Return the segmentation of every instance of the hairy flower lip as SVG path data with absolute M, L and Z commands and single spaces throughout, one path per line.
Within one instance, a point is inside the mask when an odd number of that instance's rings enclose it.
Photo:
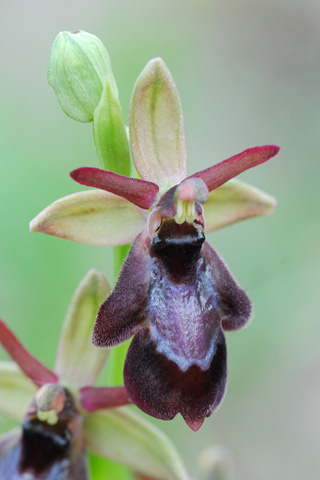
M 230 330 L 241 328 L 249 321 L 251 313 L 250 302 L 243 290 L 239 287 L 222 261 L 207 242 L 194 242 L 191 236 L 189 242 L 182 236 L 182 243 L 172 241 L 170 233 L 167 248 L 157 250 L 146 231 L 135 240 L 120 274 L 118 282 L 111 295 L 100 308 L 94 329 L 93 342 L 99 346 L 115 345 L 134 335 L 126 360 L 124 376 L 126 390 L 134 403 L 146 413 L 164 420 L 172 419 L 177 413 L 181 413 L 189 426 L 194 429 L 199 428 L 205 417 L 211 414 L 220 405 L 225 391 L 227 374 L 225 341 L 221 327 Z M 182 224 L 174 227 L 179 232 L 195 227 Z M 181 255 L 187 255 L 183 269 L 179 259 Z M 200 390 L 207 394 L 193 396 L 192 392 Z M 165 221 L 164 225 L 175 225 L 174 219 Z M 176 261 L 181 267 L 177 269 Z M 205 358 L 208 364 L 204 365 Z

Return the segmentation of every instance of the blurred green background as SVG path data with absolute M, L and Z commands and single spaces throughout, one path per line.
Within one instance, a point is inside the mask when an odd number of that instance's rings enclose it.
M 210 235 L 209 239 L 226 261 L 237 279 L 254 301 L 254 318 L 248 329 L 227 335 L 229 358 L 229 382 L 225 402 L 197 433 L 192 432 L 179 417 L 171 422 L 155 421 L 175 442 L 192 474 L 196 476 L 198 455 L 208 444 L 221 445 L 229 451 L 235 465 L 235 476 L 238 480 L 319 479 L 320 402 L 319 289 L 320 227 L 319 223 L 320 125 L 320 4 L 318 0 L 296 1 L 224 0 L 135 0 L 84 1 L 2 0 L 0 23 L 1 64 L 0 69 L 0 142 L 1 150 L 0 195 L 1 244 L 0 255 L 0 313 L 33 353 L 49 366 L 53 365 L 59 333 L 68 304 L 75 288 L 90 267 L 95 267 L 112 276 L 112 251 L 108 248 L 82 246 L 44 235 L 28 233 L 28 222 L 42 209 L 56 199 L 80 189 L 67 175 L 74 168 L 86 165 L 98 166 L 93 145 L 92 125 L 73 122 L 62 112 L 46 79 L 47 58 L 54 38 L 60 30 L 86 30 L 100 37 L 109 50 L 126 119 L 131 91 L 137 76 L 151 57 L 162 56 L 177 82 L 184 110 L 191 173 L 250 147 L 272 143 L 281 146 L 280 154 L 268 163 L 244 174 L 241 178 L 278 197 L 278 208 L 274 216 L 244 221 Z M 0 417 L 0 431 L 6 431 L 10 423 Z

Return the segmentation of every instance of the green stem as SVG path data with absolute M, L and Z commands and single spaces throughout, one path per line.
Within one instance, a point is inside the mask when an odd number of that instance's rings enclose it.
M 129 470 L 125 467 L 110 460 L 102 458 L 90 453 L 89 456 L 89 466 L 90 478 L 100 480 L 104 479 L 115 480 L 131 480 L 132 478 Z
M 114 263 L 113 267 L 114 279 L 113 279 L 115 284 L 117 280 L 124 261 L 129 251 L 131 245 L 127 244 L 128 245 L 123 245 L 115 247 L 114 247 L 113 251 L 114 255 Z

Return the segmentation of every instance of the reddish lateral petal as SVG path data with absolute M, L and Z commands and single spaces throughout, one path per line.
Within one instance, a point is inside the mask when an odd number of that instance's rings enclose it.
M 40 386 L 46 383 L 56 383 L 58 379 L 57 375 L 51 371 L 31 355 L 19 341 L 17 338 L 0 318 L 0 342 L 4 348 L 15 362 L 19 365 L 20 369 L 37 385 Z
M 83 387 L 80 391 L 80 400 L 83 407 L 89 412 L 101 409 L 112 408 L 121 406 L 126 405 L 132 403 L 124 387 Z
M 157 351 L 156 343 L 152 340 L 148 330 L 144 329 L 135 336 L 129 348 L 126 360 L 124 372 L 125 387 L 132 401 L 142 410 L 148 414 L 164 420 L 171 420 L 178 412 L 182 415 L 189 426 L 193 429 L 199 428 L 204 419 L 216 410 L 223 398 L 225 392 L 227 377 L 227 371 L 226 360 L 227 356 L 225 340 L 222 330 L 220 331 L 215 354 L 209 368 L 204 371 L 198 366 L 194 365 L 184 372 L 172 361 Z
M 266 146 L 260 146 L 248 149 L 217 164 L 202 171 L 198 172 L 190 177 L 194 177 L 201 178 L 206 184 L 209 191 L 211 191 L 217 188 L 244 171 L 265 162 L 277 154 L 280 148 L 271 144 Z
M 212 276 L 215 282 L 215 289 L 217 293 L 218 303 L 221 309 L 222 323 L 222 328 L 227 331 L 241 329 L 248 323 L 251 317 L 252 310 L 250 301 L 243 289 L 237 283 L 220 257 L 207 242 L 205 242 L 202 249 L 203 255 L 211 271 Z
M 119 279 L 113 291 L 100 308 L 94 329 L 93 336 L 93 341 L 94 345 L 102 347 L 109 347 L 122 342 L 130 338 L 140 328 L 140 324 L 144 321 L 146 314 L 146 310 L 148 303 L 148 293 L 150 277 L 150 258 L 148 249 L 150 241 L 147 233 L 143 232 L 136 239 L 121 270 Z
M 138 179 L 126 177 L 112 172 L 90 167 L 82 167 L 71 172 L 70 175 L 75 181 L 83 185 L 89 186 L 101 189 L 122 197 L 134 204 L 144 209 L 149 209 L 153 204 L 160 188 L 154 183 Z

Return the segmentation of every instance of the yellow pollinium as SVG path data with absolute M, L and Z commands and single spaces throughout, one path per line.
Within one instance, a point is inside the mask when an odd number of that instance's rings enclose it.
M 58 421 L 59 420 L 57 411 L 56 410 L 52 410 L 44 411 L 38 410 L 36 415 L 39 420 L 47 423 L 50 425 L 55 425 Z
M 195 201 L 189 201 L 177 199 L 177 212 L 174 218 L 177 224 L 181 224 L 185 222 L 185 221 L 189 223 L 193 223 L 196 217 Z

